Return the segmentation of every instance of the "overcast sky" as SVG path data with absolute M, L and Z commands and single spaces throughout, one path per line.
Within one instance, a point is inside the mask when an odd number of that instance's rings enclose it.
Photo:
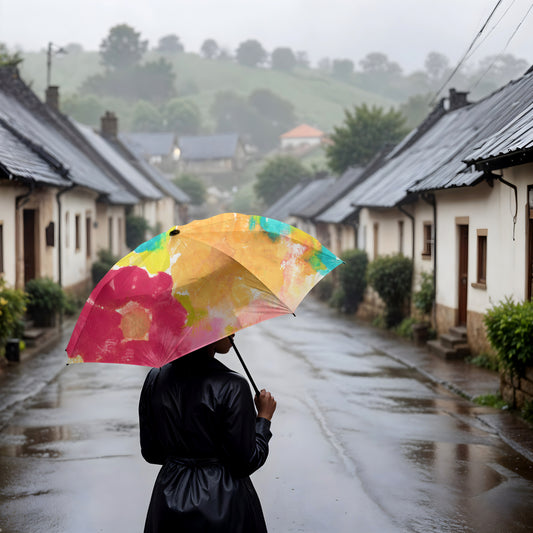
M 313 64 L 323 57 L 352 59 L 356 63 L 369 52 L 380 51 L 409 71 L 422 67 L 427 53 L 433 51 L 445 53 L 454 65 L 466 50 L 496 4 L 495 0 L 167 0 L 0 0 L 0 40 L 11 48 L 20 47 L 25 50 L 40 50 L 50 42 L 60 45 L 76 42 L 88 50 L 96 50 L 112 26 L 123 23 L 130 24 L 154 47 L 160 37 L 172 33 L 179 36 L 187 51 L 197 52 L 205 38 L 214 38 L 219 45 L 233 51 L 245 39 L 256 38 L 268 52 L 279 46 L 287 46 L 296 51 L 307 51 Z M 531 6 L 531 0 L 503 0 L 487 28 L 488 35 L 472 57 L 471 62 L 505 50 L 533 64 L 533 8 L 506 49 L 507 42 Z

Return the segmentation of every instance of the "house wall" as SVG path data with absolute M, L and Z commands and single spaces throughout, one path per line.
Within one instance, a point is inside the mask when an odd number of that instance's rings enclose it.
M 125 235 L 126 221 L 125 208 L 121 206 L 97 203 L 96 208 L 97 217 L 96 219 L 97 223 L 95 231 L 94 253 L 97 254 L 100 249 L 109 250 L 117 257 L 121 257 L 128 252 Z
M 399 210 L 395 208 L 380 210 L 375 210 L 363 208 L 359 215 L 358 242 L 359 248 L 366 251 L 370 262 L 376 257 L 400 253 L 400 250 L 407 257 L 411 256 L 412 237 L 411 222 L 409 218 Z M 403 222 L 403 238 L 400 244 L 400 229 L 399 222 Z M 377 234 L 377 242 L 375 237 Z
M 0 182 L 0 225 L 2 225 L 3 249 L 2 247 L 3 263 L 3 271 L 2 275 L 6 282 L 12 287 L 16 286 L 17 261 L 16 246 L 17 239 L 16 214 L 16 197 L 27 192 L 26 188 L 15 185 L 10 182 Z
M 176 217 L 175 200 L 169 197 L 165 197 L 157 202 L 157 221 L 162 231 L 166 230 L 172 226 L 179 223 L 179 221 Z
M 64 288 L 82 294 L 90 286 L 91 274 L 91 265 L 96 255 L 96 247 L 94 225 L 96 218 L 96 194 L 82 189 L 75 189 L 61 196 L 61 206 L 62 226 L 61 230 L 62 250 L 61 284 Z M 59 273 L 58 268 L 55 277 L 59 281 Z M 90 225 L 86 224 L 90 218 Z
M 526 259 L 527 249 L 527 185 L 533 184 L 533 164 L 503 170 L 504 178 L 517 186 L 517 207 L 513 189 L 496 180 L 491 188 L 485 181 L 474 187 L 454 189 L 437 192 L 437 319 L 437 329 L 441 333 L 457 323 L 459 284 L 458 264 L 459 260 L 459 224 L 468 224 L 467 334 L 471 350 L 476 353 L 489 349 L 482 317 L 490 306 L 508 296 L 518 301 L 523 301 L 527 293 L 526 279 L 527 271 Z M 486 285 L 477 284 L 478 229 L 487 233 L 487 244 Z M 515 205 L 517 218 L 514 225 Z
M 205 160 L 199 161 L 179 160 L 178 167 L 179 172 L 188 172 L 200 174 L 205 173 L 211 174 L 212 173 L 222 173 L 234 171 L 234 160 L 229 158 L 227 159 Z
M 424 225 L 429 222 L 433 228 L 433 240 L 435 228 L 433 207 L 423 200 L 419 200 L 411 207 L 405 209 L 413 213 L 414 219 L 414 246 L 413 269 L 414 274 L 413 287 L 415 291 L 419 289 L 421 278 L 421 272 L 433 273 L 434 269 L 434 246 L 431 255 L 424 254 L 425 239 L 424 234 Z M 404 255 L 411 257 L 413 253 L 412 245 L 413 241 L 412 228 L 412 224 L 409 219 L 405 224 L 405 231 L 409 231 L 409 248 L 404 248 Z
M 313 146 L 321 144 L 321 137 L 303 137 L 301 138 L 287 138 L 281 139 L 281 147 L 282 149 L 295 147 L 304 145 Z

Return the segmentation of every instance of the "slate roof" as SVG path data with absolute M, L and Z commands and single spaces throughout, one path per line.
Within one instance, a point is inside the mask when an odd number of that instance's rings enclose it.
M 297 212 L 303 210 L 308 206 L 314 203 L 316 198 L 321 197 L 335 182 L 335 177 L 326 177 L 310 181 L 305 181 L 298 184 L 265 211 L 264 216 L 283 221 Z
M 72 123 L 94 149 L 103 156 L 106 160 L 123 179 L 127 181 L 135 194 L 141 198 L 152 200 L 160 200 L 163 196 L 162 192 L 156 187 L 132 165 L 127 161 L 102 137 L 90 127 L 71 120 Z
M 160 156 L 164 157 L 172 154 L 175 146 L 176 137 L 173 132 L 137 132 L 135 133 L 122 133 L 118 135 L 122 142 L 126 142 L 130 145 L 136 145 L 136 153 L 141 153 L 143 157 L 156 156 Z
M 348 193 L 337 205 L 337 222 L 341 214 L 345 217 L 359 207 L 393 207 L 405 200 L 410 194 L 432 190 L 475 185 L 482 177 L 484 173 L 464 163 L 464 159 L 485 156 L 496 150 L 505 150 L 516 146 L 516 134 L 520 140 L 519 145 L 525 147 L 530 146 L 532 131 L 525 126 L 525 115 L 529 116 L 533 94 L 533 73 L 529 73 L 476 103 L 437 116 L 431 128 L 426 125 L 424 132 L 419 135 L 415 130 L 387 156 L 382 166 Z M 507 143 L 497 144 L 505 132 L 509 134 Z
M 202 160 L 225 159 L 230 159 L 234 157 L 239 143 L 239 134 L 219 134 L 221 135 L 199 136 L 184 136 L 178 138 L 178 146 L 181 152 L 180 159 L 187 160 Z
M 363 173 L 364 167 L 359 166 L 350 168 L 339 177 L 333 180 L 330 186 L 325 189 L 320 196 L 315 197 L 311 202 L 290 214 L 303 218 L 313 219 L 326 210 L 339 199 L 344 197 L 355 185 Z
M 138 145 L 130 141 L 128 137 L 119 133 L 119 142 L 113 144 L 118 151 L 125 157 L 158 188 L 168 196 L 172 197 L 176 202 L 184 204 L 190 202 L 189 196 L 171 181 L 164 176 L 159 170 L 145 161 L 141 153 L 137 152 Z
M 33 158 L 18 160 L 18 175 L 22 178 L 50 184 L 51 171 L 43 172 L 43 165 L 38 166 L 35 155 L 40 159 L 61 178 L 56 184 L 73 184 L 85 187 L 105 195 L 110 202 L 120 204 L 133 204 L 138 202 L 138 198 L 126 190 L 88 156 L 79 138 L 71 132 L 65 121 L 47 108 L 21 80 L 15 68 L 0 68 L 0 119 L 4 123 L 3 129 L 9 128 L 21 143 L 34 154 Z M 14 170 L 13 161 L 10 168 Z

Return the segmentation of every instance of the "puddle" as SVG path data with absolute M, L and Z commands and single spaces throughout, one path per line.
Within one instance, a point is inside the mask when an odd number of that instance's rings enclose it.
M 49 457 L 56 458 L 61 456 L 60 452 L 47 445 L 57 442 L 77 440 L 80 435 L 70 426 L 23 427 L 19 426 L 9 426 L 4 431 L 0 437 L 0 455 L 7 457 Z

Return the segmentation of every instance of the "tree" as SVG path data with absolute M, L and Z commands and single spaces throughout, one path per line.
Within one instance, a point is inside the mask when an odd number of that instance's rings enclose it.
M 0 66 L 16 66 L 22 62 L 23 60 L 19 52 L 10 53 L 6 45 L 0 42 Z
M 269 160 L 257 175 L 254 189 L 257 195 L 268 205 L 270 205 L 286 193 L 301 180 L 310 178 L 310 171 L 300 163 L 296 158 L 289 156 L 278 156 Z
M 166 123 L 166 128 L 174 132 L 179 135 L 195 135 L 199 133 L 201 129 L 201 114 L 200 110 L 196 104 L 189 100 L 176 98 L 167 102 L 163 109 L 163 113 Z
M 296 63 L 298 67 L 305 68 L 309 68 L 310 64 L 309 58 L 307 52 L 305 51 L 297 51 L 295 55 L 296 55 Z
M 236 52 L 236 59 L 239 64 L 250 67 L 256 67 L 266 61 L 268 54 L 257 40 L 252 39 L 242 42 L 239 46 Z
M 408 130 L 410 130 L 416 127 L 426 118 L 430 111 L 430 104 L 433 98 L 433 93 L 427 93 L 425 94 L 420 94 L 409 97 L 407 101 L 400 106 L 400 110 L 406 119 L 406 126 Z
M 354 64 L 352 60 L 346 59 L 337 59 L 333 61 L 332 68 L 332 75 L 338 78 L 343 80 L 348 81 L 352 75 L 354 70 Z
M 286 130 L 294 126 L 296 119 L 294 113 L 294 107 L 292 103 L 280 97 L 268 89 L 257 89 L 250 94 L 248 101 L 253 108 L 261 115 L 272 123 L 272 125 L 278 129 L 280 134 Z
M 166 59 L 160 58 L 159 60 L 148 62 L 142 65 L 135 67 L 133 73 L 134 77 L 132 91 L 136 97 L 158 103 L 166 101 L 176 95 L 175 86 L 175 75 L 172 64 Z
M 375 74 L 400 75 L 402 71 L 401 67 L 395 62 L 390 61 L 387 55 L 380 52 L 371 52 L 364 57 L 360 62 L 363 72 L 369 74 Z
M 74 94 L 68 96 L 62 100 L 62 111 L 67 115 L 84 124 L 94 126 L 99 126 L 100 120 L 106 110 L 103 102 L 96 96 L 91 94 L 87 95 Z
M 406 133 L 404 127 L 405 119 L 401 112 L 391 109 L 387 112 L 376 106 L 370 108 L 365 104 L 355 107 L 353 113 L 345 109 L 345 117 L 343 125 L 335 127 L 331 137 L 332 144 L 326 148 L 326 155 L 330 169 L 335 172 L 342 173 L 351 166 L 367 164 L 377 152 L 389 143 L 397 143 Z
M 425 59 L 424 66 L 430 80 L 434 85 L 440 83 L 449 70 L 449 59 L 444 55 L 440 53 L 436 52 L 430 52 Z
M 193 174 L 185 173 L 173 180 L 174 183 L 184 192 L 188 195 L 193 205 L 201 205 L 205 202 L 206 196 L 206 191 L 205 187 L 198 177 Z
M 140 100 L 135 105 L 133 109 L 133 114 L 132 125 L 133 131 L 148 132 L 156 132 L 162 130 L 162 117 L 157 108 L 152 104 L 144 100 Z
M 290 48 L 277 48 L 272 52 L 271 59 L 272 68 L 277 70 L 286 71 L 288 72 L 293 70 L 296 65 L 296 58 L 294 54 Z
M 148 41 L 140 39 L 140 33 L 135 31 L 133 28 L 125 24 L 121 24 L 111 28 L 107 37 L 101 42 L 100 49 L 100 54 L 102 62 L 107 68 L 114 69 L 123 69 L 134 66 L 139 63 L 147 49 L 148 45 Z
M 216 41 L 210 38 L 211 39 L 206 39 L 203 43 L 201 47 L 201 52 L 203 56 L 207 59 L 213 59 L 219 55 L 220 51 L 219 47 Z
M 157 48 L 155 49 L 159 52 L 166 53 L 179 53 L 184 52 L 184 47 L 180 40 L 178 36 L 174 34 L 170 34 L 164 36 L 159 39 Z

